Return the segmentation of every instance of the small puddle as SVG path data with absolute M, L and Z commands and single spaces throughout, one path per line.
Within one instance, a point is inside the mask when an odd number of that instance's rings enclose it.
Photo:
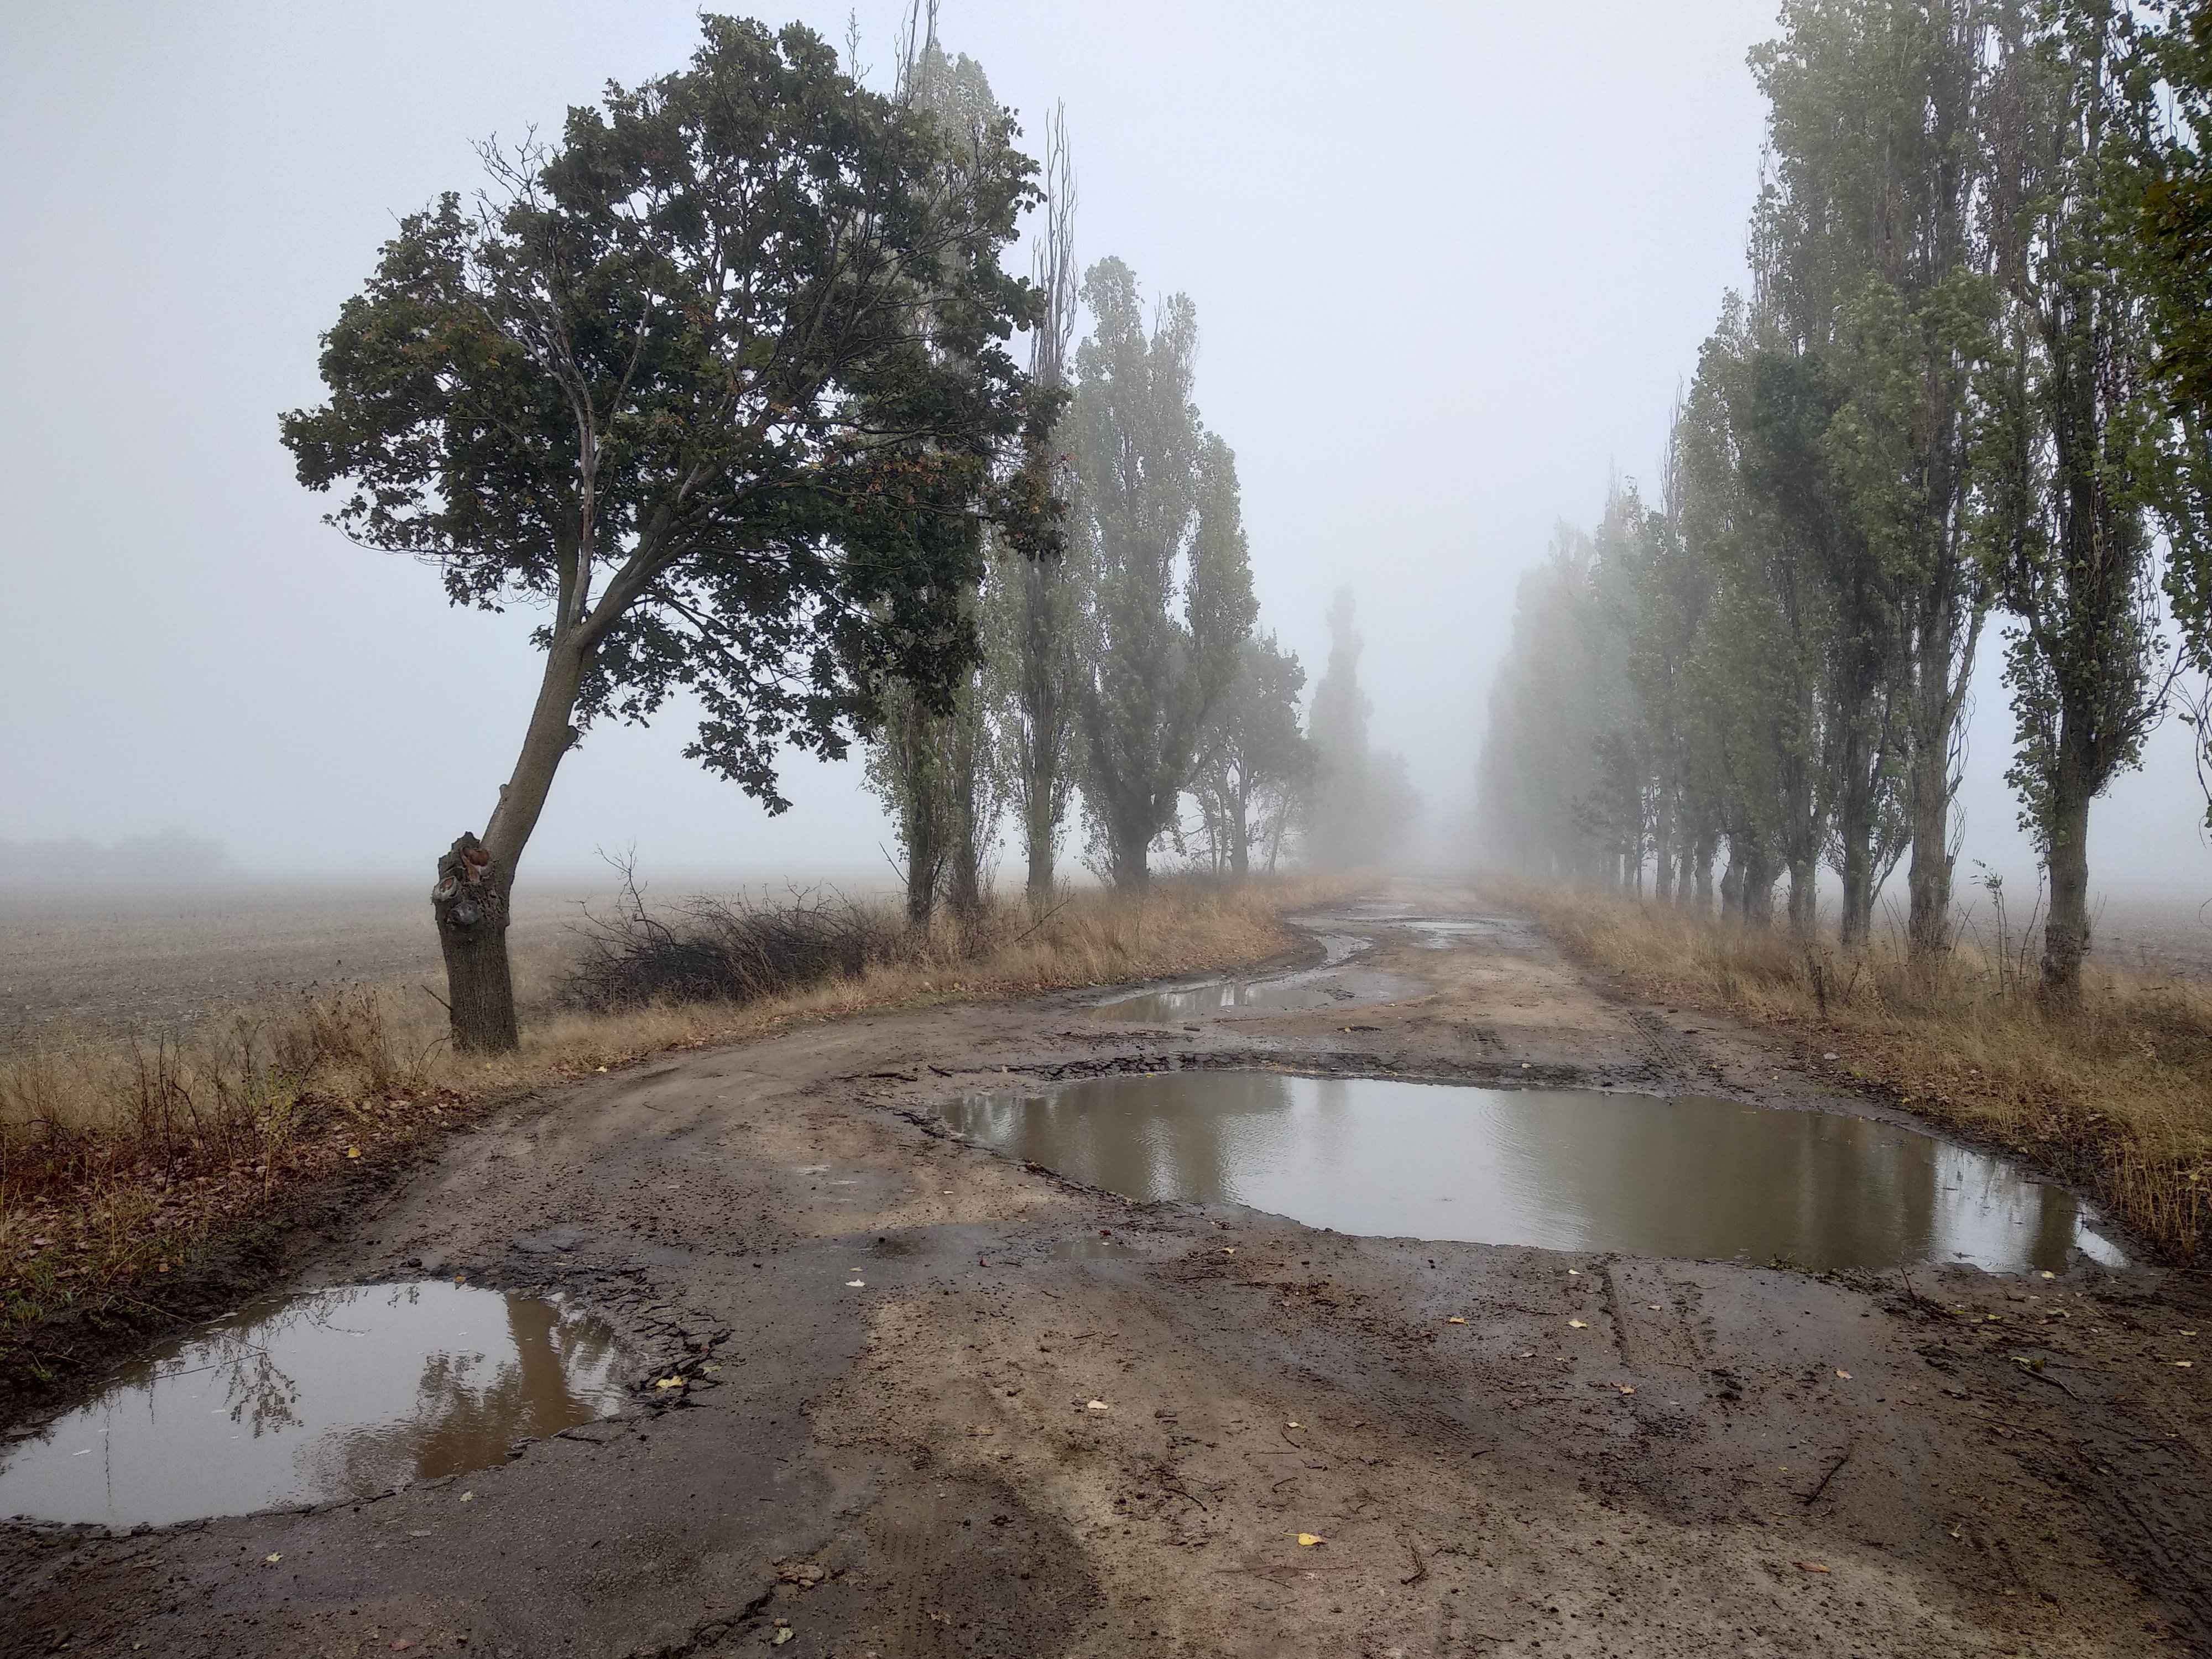
M 1817 1270 L 1966 1261 L 1994 1272 L 2062 1271 L 2082 1256 L 2116 1266 L 2125 1260 L 2063 1188 L 2034 1180 L 2003 1160 L 1873 1119 L 1755 1106 L 1717 1099 L 1461 1086 L 1233 1071 L 1092 1079 L 1040 1092 L 973 1094 L 943 1109 L 953 1129 L 1012 1157 L 1134 1199 L 1237 1203 L 1342 1232 L 1682 1258 L 1786 1259 Z
M 1426 988 L 1412 979 L 1346 964 L 1372 945 L 1371 939 L 1357 934 L 1320 933 L 1314 935 L 1325 951 L 1322 963 L 1253 979 L 1212 981 L 1143 993 L 1100 1004 L 1091 1011 L 1094 1017 L 1140 1024 L 1165 1024 L 1221 1014 L 1297 1012 L 1338 1006 L 1385 1002 L 1416 994 Z
M 550 1301 L 438 1281 L 341 1288 L 269 1299 L 167 1343 L 124 1371 L 95 1400 L 8 1449 L 0 1466 L 0 1515 L 50 1522 L 152 1525 L 378 1494 L 404 1483 L 501 1464 L 514 1444 L 614 1413 L 623 1403 L 614 1334 L 594 1317 Z

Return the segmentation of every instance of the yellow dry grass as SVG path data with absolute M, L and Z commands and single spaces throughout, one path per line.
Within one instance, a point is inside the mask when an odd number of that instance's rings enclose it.
M 1808 1066 L 1882 1092 L 1918 1115 L 1977 1139 L 2019 1152 L 2051 1173 L 2088 1188 L 2109 1212 L 2166 1259 L 2186 1261 L 2212 1249 L 2212 998 L 2202 986 L 2091 966 L 2077 1006 L 2052 1006 L 2037 991 L 2033 940 L 2002 932 L 1987 942 L 1964 941 L 1936 962 L 1915 962 L 1893 938 L 1846 954 L 1830 938 L 1799 939 L 1784 929 L 1756 930 L 1650 902 L 1536 883 L 1493 883 L 1494 896 L 1533 915 L 1571 956 L 1617 975 L 1645 995 L 1745 1018 L 1790 1034 Z
M 944 1000 L 998 997 L 1255 966 L 1296 944 L 1281 916 L 1344 890 L 1343 882 L 1279 878 L 1237 886 L 1168 878 L 1140 899 L 1079 890 L 1040 919 L 1018 903 L 999 903 L 981 921 L 906 939 L 894 960 L 768 1000 L 649 1006 L 601 1013 L 526 1006 L 520 1051 L 490 1060 L 450 1052 L 442 1011 L 416 987 L 355 986 L 228 1018 L 175 1042 L 53 1041 L 0 1059 L 0 1348 L 58 1311 L 144 1296 L 221 1236 L 349 1164 L 385 1159 L 480 1109 L 560 1080 L 621 1066 L 659 1052 L 757 1037 L 798 1021 Z M 558 964 L 532 961 L 525 983 L 553 986 Z

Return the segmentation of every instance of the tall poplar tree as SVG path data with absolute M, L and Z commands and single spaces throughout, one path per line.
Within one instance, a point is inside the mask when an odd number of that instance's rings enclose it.
M 1104 839 L 1107 870 L 1116 886 L 1136 890 L 1148 884 L 1150 846 L 1176 823 L 1180 798 L 1191 779 L 1199 734 L 1208 709 L 1227 688 L 1255 615 L 1233 456 L 1225 443 L 1200 426 L 1191 392 L 1196 312 L 1186 296 L 1171 296 L 1148 332 L 1135 274 L 1117 258 L 1094 264 L 1082 285 L 1095 330 L 1077 349 L 1075 393 L 1069 416 L 1079 473 L 1078 520 L 1089 571 L 1089 672 L 1083 698 L 1086 804 Z

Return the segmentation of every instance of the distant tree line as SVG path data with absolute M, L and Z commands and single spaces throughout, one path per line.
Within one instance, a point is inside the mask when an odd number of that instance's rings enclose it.
M 1753 64 L 1769 106 L 1767 174 L 1751 221 L 1751 293 L 1729 295 L 1675 416 L 1656 501 L 1617 483 L 1595 535 L 1564 528 L 1521 589 L 1512 649 L 1494 690 L 1479 799 L 1491 857 L 1566 878 L 1623 883 L 1753 924 L 1812 928 L 1819 872 L 1835 872 L 1844 942 L 1863 941 L 1882 883 L 1903 866 L 1912 949 L 1939 953 L 1950 940 L 1960 734 L 1970 674 L 1990 616 L 1998 617 L 2018 738 L 2008 776 L 2050 877 L 2044 984 L 2071 997 L 2088 944 L 2088 807 L 2139 757 L 2183 666 L 2212 667 L 2212 566 L 2204 536 L 2205 395 L 2212 387 L 2212 190 L 2204 159 L 2212 5 L 2141 9 L 2095 0 L 1793 0 Z

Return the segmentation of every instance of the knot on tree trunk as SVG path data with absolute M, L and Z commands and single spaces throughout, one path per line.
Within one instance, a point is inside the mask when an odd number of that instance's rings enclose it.
M 452 928 L 465 935 L 489 927 L 495 930 L 504 921 L 505 894 L 493 856 L 473 832 L 465 832 L 438 862 L 438 881 L 433 890 L 434 910 L 441 928 Z
M 431 895 L 447 973 L 453 1042 L 458 1049 L 487 1052 L 512 1051 L 519 1040 L 505 942 L 511 870 L 499 864 L 474 833 L 464 833 L 438 861 L 438 879 Z

